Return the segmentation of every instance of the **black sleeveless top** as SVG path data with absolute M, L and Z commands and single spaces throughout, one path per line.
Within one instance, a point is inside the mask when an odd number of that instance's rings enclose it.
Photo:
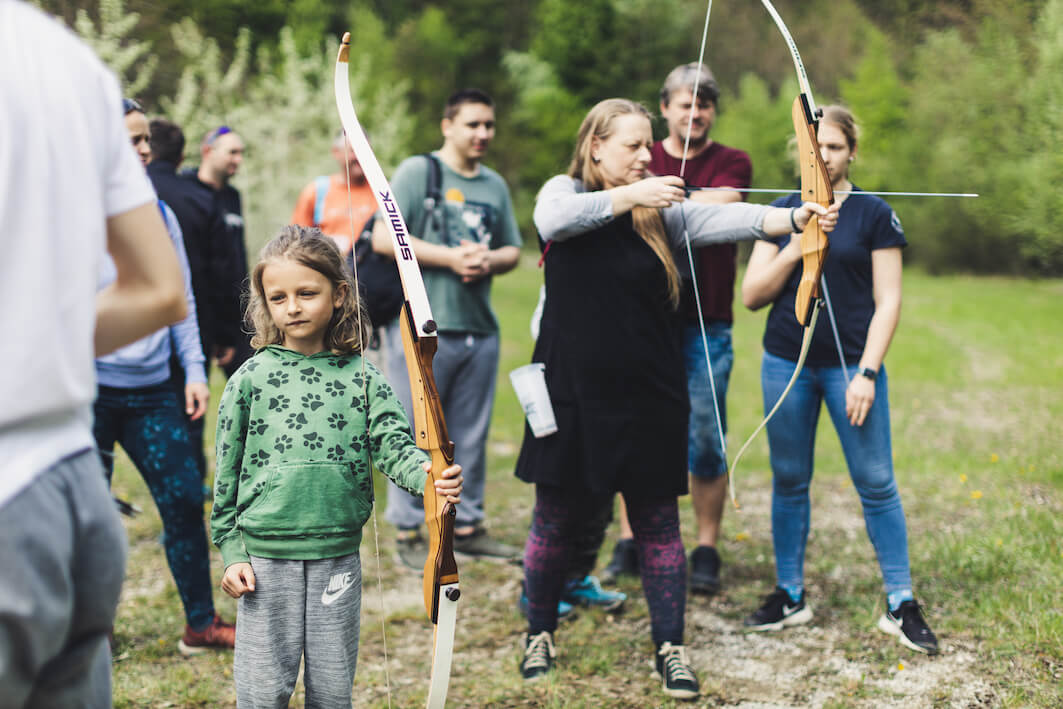
M 633 229 L 630 212 L 599 229 L 551 245 L 545 256 L 546 295 L 539 337 L 531 360 L 544 363 L 546 381 L 559 429 L 557 433 L 536 440 L 527 424 L 515 474 L 524 481 L 584 490 L 669 496 L 687 493 L 687 446 L 689 403 L 680 332 L 681 319 L 668 301 L 665 269 L 653 251 Z

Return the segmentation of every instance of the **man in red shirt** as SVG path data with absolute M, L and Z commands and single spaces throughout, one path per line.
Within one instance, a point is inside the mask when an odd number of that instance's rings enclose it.
M 676 261 L 687 280 L 681 305 L 685 321 L 683 338 L 691 406 L 688 453 L 691 494 L 697 522 L 698 545 L 692 553 L 690 578 L 692 591 L 713 594 L 719 589 L 720 558 L 716 548 L 726 494 L 727 462 L 721 439 L 726 430 L 725 397 L 733 360 L 731 333 L 733 320 L 732 305 L 736 272 L 737 247 L 733 244 L 719 244 L 694 250 L 696 284 L 708 340 L 716 403 L 707 368 L 687 254 L 676 254 Z M 692 200 L 717 203 L 736 202 L 744 198 L 737 189 L 751 186 L 752 164 L 748 154 L 710 139 L 709 134 L 716 117 L 719 89 L 709 68 L 694 62 L 677 67 L 668 74 L 661 90 L 660 111 L 668 126 L 668 136 L 653 145 L 649 170 L 658 175 L 680 175 L 684 156 L 686 161 L 682 176 L 690 187 L 730 187 L 736 190 L 692 192 Z M 606 574 L 639 573 L 632 534 L 621 511 L 621 536 Z M 693 88 L 697 83 L 696 106 Z

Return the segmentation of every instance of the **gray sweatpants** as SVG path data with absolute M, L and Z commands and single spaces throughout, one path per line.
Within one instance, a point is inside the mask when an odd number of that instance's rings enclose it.
M 484 503 L 486 479 L 486 445 L 494 398 L 499 359 L 499 336 L 455 333 L 441 333 L 438 337 L 438 347 L 433 363 L 433 371 L 449 434 L 455 443 L 455 463 L 461 465 L 464 482 L 460 505 L 456 509 L 456 527 L 479 525 L 484 519 Z M 388 380 L 403 405 L 412 425 L 412 398 L 398 321 L 388 326 L 389 343 Z M 423 498 L 410 494 L 389 480 L 386 520 L 403 529 L 417 528 L 424 523 Z
M 238 606 L 234 671 L 238 709 L 286 708 L 298 676 L 300 659 L 304 657 L 305 708 L 350 707 L 358 649 L 362 579 L 359 554 L 313 561 L 284 560 L 250 557 L 257 589 L 240 597 Z
M 96 451 L 86 450 L 56 463 L 0 508 L 0 704 L 4 707 L 111 707 L 111 655 L 108 641 L 124 576 L 127 542 Z

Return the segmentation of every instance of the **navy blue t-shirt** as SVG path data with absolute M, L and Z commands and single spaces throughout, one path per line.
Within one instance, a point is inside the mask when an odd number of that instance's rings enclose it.
M 857 364 L 862 354 L 870 321 L 874 312 L 871 254 L 873 250 L 907 245 L 899 218 L 885 201 L 873 195 L 851 194 L 842 204 L 836 229 L 828 235 L 830 247 L 823 271 L 838 327 L 846 364 Z M 803 330 L 794 313 L 794 305 L 802 268 L 799 261 L 769 311 L 763 342 L 764 351 L 796 362 L 800 352 Z M 806 361 L 811 366 L 838 366 L 838 356 L 827 313 L 821 311 Z M 801 205 L 800 195 L 794 194 L 772 202 L 773 206 L 792 208 Z M 781 249 L 789 242 L 790 234 L 769 239 Z

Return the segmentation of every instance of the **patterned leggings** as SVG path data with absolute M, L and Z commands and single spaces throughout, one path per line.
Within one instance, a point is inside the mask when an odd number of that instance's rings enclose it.
M 214 618 L 207 540 L 203 516 L 203 483 L 187 430 L 186 418 L 168 383 L 155 386 L 125 389 L 101 386 L 94 407 L 94 433 L 109 483 L 113 470 L 113 453 L 115 442 L 120 443 L 144 479 L 158 508 L 163 525 L 166 556 L 184 606 L 187 624 L 197 631 L 207 626 Z
M 602 494 L 536 485 L 536 501 L 524 559 L 526 589 L 529 600 L 529 633 L 552 632 L 557 628 L 557 609 L 571 555 L 578 552 L 577 538 L 585 532 L 586 520 L 599 517 L 603 509 L 612 506 L 613 493 Z M 680 536 L 677 499 L 673 497 L 649 497 L 641 495 L 625 495 L 629 520 L 638 546 L 642 584 L 650 612 L 653 642 L 658 646 L 664 642 L 682 645 L 686 594 L 686 567 L 684 550 Z

